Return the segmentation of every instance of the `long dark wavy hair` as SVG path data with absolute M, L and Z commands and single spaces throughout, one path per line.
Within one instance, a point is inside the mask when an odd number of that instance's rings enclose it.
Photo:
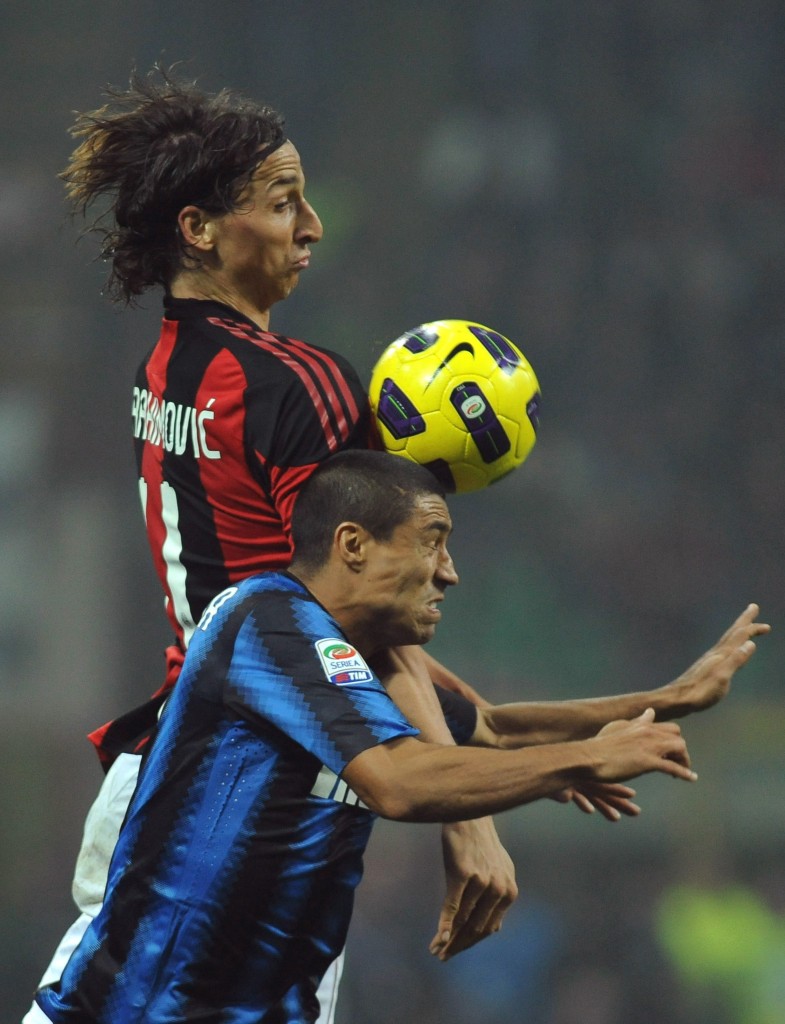
M 193 82 L 177 81 L 172 70 L 157 65 L 147 76 L 132 75 L 128 90 L 106 89 L 107 103 L 95 111 L 80 113 L 70 131 L 80 142 L 61 174 L 74 212 L 86 216 L 96 199 L 108 202 L 86 230 L 97 232 L 101 239 L 100 255 L 112 265 L 106 290 L 113 299 L 129 303 L 154 284 L 167 288 L 175 272 L 194 257 L 183 243 L 176 220 L 182 207 L 193 204 L 214 215 L 237 210 L 242 194 L 264 156 L 284 142 L 283 118 L 273 109 L 226 89 L 214 94 L 205 93 Z

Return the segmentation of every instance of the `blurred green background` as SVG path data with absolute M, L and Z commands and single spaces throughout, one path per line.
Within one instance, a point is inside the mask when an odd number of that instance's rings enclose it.
M 301 154 L 326 234 L 296 295 L 274 311 L 273 328 L 346 353 L 366 378 L 383 344 L 423 321 L 452 316 L 478 320 L 513 338 L 530 358 L 544 388 L 540 440 L 524 468 L 489 491 L 453 499 L 453 552 L 463 583 L 450 597 L 433 652 L 494 700 L 592 695 L 664 683 L 695 659 L 751 599 L 775 628 L 724 704 L 685 726 L 701 781 L 691 788 L 660 778 L 641 781 L 642 818 L 612 826 L 552 803 L 508 813 L 497 824 L 518 866 L 521 897 L 502 933 L 444 967 L 426 954 L 442 895 L 438 828 L 379 823 L 353 925 L 338 1024 L 509 1024 L 781 1024 L 785 1019 L 785 710 L 781 682 L 785 635 L 785 315 L 785 7 L 775 0 L 650 0 L 542 0 L 155 2 L 6 0 L 2 13 L 0 209 L 4 345 L 0 349 L 0 706 L 4 739 L 0 752 L 0 1003 L 3 1021 L 18 1021 L 59 935 L 73 917 L 67 888 L 84 816 L 101 778 L 84 733 L 158 688 L 168 635 L 138 507 L 128 421 L 131 375 L 158 332 L 159 296 L 131 312 L 115 311 L 101 292 L 106 270 L 67 218 L 57 174 L 72 147 L 66 132 L 74 110 L 94 108 L 104 84 L 125 85 L 131 68 L 178 61 L 208 89 L 232 86 L 281 108 Z

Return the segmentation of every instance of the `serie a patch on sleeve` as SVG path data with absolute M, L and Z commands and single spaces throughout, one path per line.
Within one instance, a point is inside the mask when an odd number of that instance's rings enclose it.
M 316 642 L 315 647 L 326 676 L 329 681 L 337 685 L 350 685 L 371 682 L 375 677 L 357 650 L 345 640 L 334 638 L 325 638 Z

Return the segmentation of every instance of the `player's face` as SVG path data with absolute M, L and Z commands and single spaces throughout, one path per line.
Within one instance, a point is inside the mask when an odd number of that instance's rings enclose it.
M 421 644 L 430 641 L 441 618 L 440 604 L 448 587 L 459 581 L 446 545 L 452 526 L 445 501 L 436 495 L 418 497 L 413 513 L 406 522 L 398 526 L 389 541 L 374 542 L 373 554 L 369 564 L 373 611 L 378 624 L 377 635 L 383 633 L 386 644 Z
M 216 252 L 219 273 L 229 287 L 248 304 L 259 310 L 268 310 L 275 303 L 287 297 L 296 286 L 301 272 L 309 266 L 311 244 L 319 241 L 323 232 L 319 218 L 304 196 L 305 180 L 298 151 L 289 141 L 263 160 L 241 201 L 238 209 L 216 220 Z

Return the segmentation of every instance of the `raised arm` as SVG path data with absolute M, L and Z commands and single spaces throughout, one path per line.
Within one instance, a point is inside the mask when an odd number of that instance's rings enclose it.
M 759 607 L 752 603 L 708 651 L 673 682 L 654 690 L 593 699 L 549 702 L 522 702 L 478 709 L 477 728 L 471 742 L 478 745 L 509 749 L 532 745 L 561 742 L 591 736 L 610 721 L 637 717 L 645 708 L 653 708 L 658 721 L 671 720 L 711 707 L 727 695 L 734 673 L 749 660 L 756 648 L 752 638 L 769 632 L 770 625 L 757 621 Z

